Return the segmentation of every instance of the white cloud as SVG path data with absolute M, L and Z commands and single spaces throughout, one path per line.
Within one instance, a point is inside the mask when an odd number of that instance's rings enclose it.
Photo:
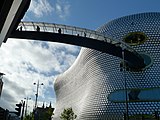
M 3 44 L 0 49 L 0 60 L 1 58 L 0 67 L 0 71 L 6 74 L 3 79 L 4 83 L 2 94 L 0 101 L 0 107 L 11 110 L 12 111 L 16 107 L 15 104 L 18 103 L 26 97 L 31 97 L 32 99 L 29 103 L 30 108 L 28 109 L 32 110 L 35 102 L 36 86 L 33 85 L 33 83 L 39 81 L 45 84 L 39 88 L 39 96 L 38 100 L 39 100 L 38 104 L 42 106 L 42 101 L 49 105 L 50 100 L 55 105 L 55 99 L 53 83 L 54 78 L 59 74 L 66 70 L 72 65 L 78 54 L 80 49 L 79 47 L 57 43 L 37 42 L 14 39 L 8 39 L 7 43 Z M 30 7 L 28 11 L 33 13 L 34 17 L 40 18 L 46 15 L 55 15 L 64 20 L 69 16 L 70 10 L 70 4 L 64 0 L 56 0 L 54 6 L 51 6 L 48 0 L 32 0 Z M 31 14 L 25 18 L 31 20 Z
M 54 11 L 54 9 L 47 0 L 32 0 L 30 5 L 29 10 L 30 11 L 34 13 L 36 17 L 41 17 L 45 14 L 49 14 Z
M 60 18 L 65 20 L 65 18 L 69 16 L 70 12 L 70 7 L 71 7 L 69 3 L 67 1 L 63 0 L 57 0 L 57 2 L 55 6 L 55 10 L 57 14 Z
M 53 7 L 49 1 L 47 0 L 32 0 L 29 8 L 29 12 L 32 12 L 35 16 L 36 17 L 44 17 L 44 15 L 52 15 L 56 16 L 61 19 L 64 20 L 69 16 L 70 12 L 70 8 L 71 6 L 68 1 L 64 0 L 56 0 L 53 5 Z M 30 19 L 30 17 L 29 16 L 25 16 L 26 19 Z
M 33 98 L 30 102 L 30 110 L 33 108 L 35 101 L 36 86 L 33 85 L 34 81 L 36 84 L 38 80 L 42 83 L 44 83 L 44 85 L 39 88 L 39 104 L 42 105 L 41 103 L 44 102 L 49 105 L 50 100 L 54 105 L 55 103 L 55 98 L 53 85 L 53 81 L 55 77 L 56 76 L 62 72 L 63 72 L 69 68 L 73 63 L 77 56 L 79 52 L 79 47 L 57 43 L 37 42 L 21 40 L 12 39 L 8 39 L 7 43 L 3 44 L 2 45 L 0 49 L 0 56 L 1 60 L 0 65 L 0 72 L 2 72 L 6 74 L 4 77 L 4 84 L 2 94 L 0 101 L 0 106 L 13 111 L 16 106 L 14 105 L 24 99 L 27 96 Z

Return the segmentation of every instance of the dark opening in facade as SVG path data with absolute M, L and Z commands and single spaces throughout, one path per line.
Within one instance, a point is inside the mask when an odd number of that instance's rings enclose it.
M 131 32 L 129 33 L 125 36 L 123 41 L 129 44 L 130 45 L 138 45 L 144 43 L 146 41 L 147 37 L 143 32 Z
M 120 71 L 123 71 L 124 68 L 126 71 L 138 72 L 146 69 L 152 66 L 153 64 L 153 60 L 151 56 L 145 53 L 140 53 L 141 56 L 144 60 L 144 62 L 146 66 L 143 68 L 135 68 L 130 66 L 128 62 L 127 64 L 126 60 L 123 65 L 123 61 L 120 62 Z

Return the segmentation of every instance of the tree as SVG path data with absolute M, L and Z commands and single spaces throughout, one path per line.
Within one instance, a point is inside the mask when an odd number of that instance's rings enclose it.
M 75 115 L 72 109 L 73 108 L 67 108 L 66 110 L 65 108 L 61 114 L 60 118 L 63 120 L 73 120 L 77 118 L 77 115 Z
M 43 114 L 43 118 L 42 116 L 43 120 L 51 120 L 51 116 L 54 115 L 53 110 L 52 108 L 48 108 Z
M 34 120 L 33 113 L 31 111 L 31 113 L 26 116 L 25 116 L 23 120 Z
M 51 120 L 51 116 L 54 115 L 53 110 L 52 108 L 46 108 L 48 109 L 44 109 L 40 114 L 37 119 L 40 120 Z M 23 120 L 34 120 L 34 115 L 32 111 L 31 113 L 26 116 L 25 116 Z

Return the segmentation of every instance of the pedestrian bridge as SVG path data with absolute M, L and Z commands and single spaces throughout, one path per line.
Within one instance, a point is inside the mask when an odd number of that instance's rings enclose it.
M 44 41 L 57 42 L 81 46 L 97 50 L 111 55 L 119 57 L 125 60 L 129 65 L 131 67 L 140 69 L 145 67 L 144 60 L 140 54 L 136 52 L 133 48 L 122 41 L 118 41 L 111 37 L 107 36 L 106 35 L 96 31 L 83 28 L 76 27 L 72 26 L 57 24 L 52 23 L 36 22 L 20 22 L 18 26 L 17 30 L 13 31 L 9 38 L 17 38 L 30 40 L 39 40 Z M 122 53 L 124 53 L 124 57 L 123 55 Z

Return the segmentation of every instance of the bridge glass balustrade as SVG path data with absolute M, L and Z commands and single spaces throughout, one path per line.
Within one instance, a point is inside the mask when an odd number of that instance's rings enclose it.
M 22 31 L 37 31 L 37 25 L 40 29 L 40 32 L 46 32 L 55 33 L 59 33 L 58 30 L 61 29 L 61 34 L 65 34 L 77 36 L 90 38 L 98 40 L 108 42 L 106 43 L 116 44 L 114 45 L 119 46 L 124 49 L 127 49 L 128 51 L 135 52 L 135 54 L 138 54 L 133 48 L 125 43 L 126 42 L 120 41 L 114 40 L 114 39 L 108 36 L 106 36 L 106 35 L 96 31 L 83 28 L 76 27 L 72 26 L 57 24 L 51 23 L 35 22 L 20 22 L 18 28 L 16 29 L 20 29 L 20 27 L 22 27 Z

